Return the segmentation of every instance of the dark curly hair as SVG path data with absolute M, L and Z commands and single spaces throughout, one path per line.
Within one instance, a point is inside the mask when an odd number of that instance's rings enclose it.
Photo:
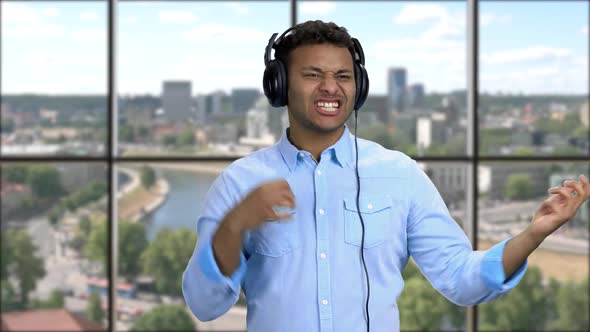
M 332 22 L 324 22 L 320 20 L 310 21 L 294 25 L 294 30 L 284 37 L 275 50 L 275 58 L 281 60 L 286 67 L 289 68 L 290 55 L 293 50 L 301 46 L 308 45 L 312 45 L 328 43 L 340 47 L 347 47 L 353 56 L 353 44 L 352 39 L 345 27 L 341 27 Z

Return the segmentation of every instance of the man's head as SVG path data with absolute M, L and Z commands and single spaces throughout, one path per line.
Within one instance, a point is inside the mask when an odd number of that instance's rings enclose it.
M 345 28 L 332 23 L 325 23 L 321 21 L 308 21 L 295 26 L 293 31 L 281 40 L 276 48 L 275 57 L 285 65 L 288 79 L 288 105 L 291 127 L 299 128 L 321 133 L 329 133 L 341 129 L 353 110 L 356 90 L 353 56 L 353 41 Z

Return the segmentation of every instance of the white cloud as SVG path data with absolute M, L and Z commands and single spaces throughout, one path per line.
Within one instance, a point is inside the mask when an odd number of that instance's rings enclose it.
M 50 17 L 55 17 L 59 15 L 59 11 L 57 8 L 53 7 L 51 7 L 44 9 L 43 12 L 44 15 Z
M 106 35 L 107 31 L 103 28 L 84 28 L 71 32 L 71 36 L 74 40 L 78 41 L 97 42 L 102 42 L 106 40 Z
M 99 18 L 99 14 L 94 11 L 84 11 L 80 13 L 79 17 L 81 21 L 86 22 L 94 22 L 98 20 Z
M 46 16 L 41 11 L 24 4 L 7 2 L 2 4 L 3 13 L 2 14 L 4 32 L 3 33 L 3 37 L 13 37 L 17 38 L 28 37 L 43 38 L 61 36 L 64 34 L 64 28 L 63 26 L 46 21 Z M 49 10 L 50 15 L 56 12 Z
M 137 16 L 127 16 L 123 18 L 123 22 L 127 24 L 135 24 L 139 21 L 138 20 Z
M 197 17 L 193 13 L 189 11 L 184 11 L 177 10 L 173 11 L 159 11 L 159 19 L 161 23 L 170 24 L 188 24 L 193 23 L 197 21 Z
M 543 46 L 533 46 L 535 47 L 522 48 L 524 49 L 506 50 L 492 53 L 484 54 L 481 56 L 483 63 L 488 65 L 521 62 L 550 60 L 568 58 L 572 56 L 572 51 L 564 48 L 555 48 Z
M 479 18 L 479 26 L 482 27 L 486 27 L 492 24 L 493 23 L 498 23 L 502 24 L 511 22 L 512 18 L 510 15 L 502 15 L 502 16 L 487 12 L 488 13 L 482 13 Z
M 50 66 L 55 69 L 55 66 L 65 66 L 62 68 L 68 68 L 67 71 L 70 71 L 72 66 L 97 66 L 104 67 L 106 62 L 104 58 L 99 55 L 93 57 L 77 56 L 66 52 L 54 50 L 48 50 L 44 51 L 38 51 L 26 53 L 22 57 L 25 62 L 33 66 L 39 66 L 39 68 L 43 68 L 45 66 Z
M 408 4 L 410 5 L 405 5 L 397 16 L 393 18 L 394 23 L 399 24 L 405 24 L 428 23 L 443 20 L 451 18 L 448 11 L 445 7 L 435 4 Z
M 234 11 L 234 13 L 241 16 L 243 15 L 247 15 L 249 12 L 249 8 L 246 6 L 237 2 L 230 2 L 224 4 L 224 7 Z
M 588 35 L 589 33 L 589 27 L 587 24 L 585 27 L 584 25 L 581 29 L 581 33 Z
M 332 1 L 307 1 L 301 3 L 300 8 L 303 14 L 311 15 L 324 16 L 329 14 L 333 12 L 336 8 L 336 2 Z
M 184 33 L 184 37 L 190 40 L 206 41 L 212 41 L 219 40 L 239 42 L 262 42 L 266 39 L 268 39 L 267 33 L 261 31 L 256 29 L 239 26 L 232 26 L 215 23 L 205 23 Z

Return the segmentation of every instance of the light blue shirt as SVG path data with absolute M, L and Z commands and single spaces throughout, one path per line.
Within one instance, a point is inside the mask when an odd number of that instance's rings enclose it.
M 224 314 L 236 303 L 241 287 L 247 298 L 247 327 L 251 332 L 288 331 L 364 331 L 366 327 L 365 315 L 366 281 L 360 257 L 361 225 L 357 212 L 354 137 L 346 127 L 344 133 L 336 143 L 322 152 L 319 164 L 309 152 L 298 149 L 289 142 L 285 131 L 278 143 L 233 162 L 214 182 L 207 194 L 204 211 L 197 221 L 198 238 L 195 250 L 183 275 L 183 294 L 188 305 L 197 318 L 203 321 L 212 320 Z M 404 286 L 402 272 L 411 255 L 429 282 L 450 301 L 462 305 L 472 305 L 492 300 L 507 292 L 519 282 L 526 270 L 527 261 L 506 281 L 502 265 L 502 253 L 506 240 L 485 251 L 474 251 L 466 235 L 450 215 L 446 206 L 432 182 L 411 158 L 400 152 L 386 149 L 376 143 L 359 138 L 360 209 L 365 225 L 365 256 L 371 287 L 370 305 L 371 331 L 399 331 L 400 325 L 396 301 Z M 229 278 L 221 274 L 213 255 L 211 240 L 216 229 L 227 213 L 251 191 L 266 181 L 286 179 L 295 195 L 296 205 L 291 222 L 265 222 L 259 229 L 245 233 L 239 268 Z

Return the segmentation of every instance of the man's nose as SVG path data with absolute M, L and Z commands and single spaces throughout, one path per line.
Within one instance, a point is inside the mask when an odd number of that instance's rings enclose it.
M 337 81 L 334 76 L 335 75 L 328 75 L 324 75 L 322 79 L 319 87 L 321 91 L 331 95 L 337 93 L 339 89 L 339 86 Z

